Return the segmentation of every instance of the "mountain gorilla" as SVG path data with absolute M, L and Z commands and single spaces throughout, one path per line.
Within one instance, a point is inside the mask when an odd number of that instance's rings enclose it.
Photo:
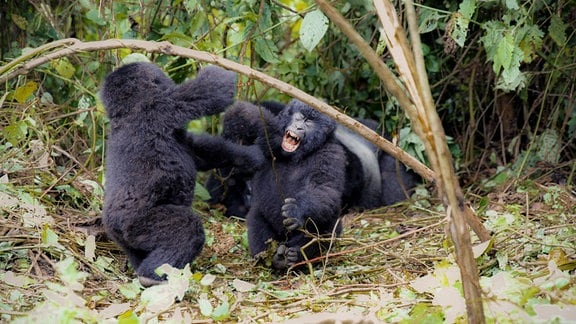
M 299 228 L 315 234 L 330 234 L 342 212 L 348 209 L 367 209 L 390 204 L 407 198 L 407 192 L 417 184 L 417 176 L 401 165 L 397 168 L 395 159 L 355 133 L 342 126 L 337 126 L 327 117 L 298 101 L 292 100 L 287 106 L 274 102 L 262 102 L 261 107 L 245 102 L 237 102 L 226 111 L 223 120 L 223 137 L 244 144 L 258 143 L 270 156 L 271 165 L 253 176 L 230 168 L 218 170 L 217 176 L 211 176 L 206 185 L 212 196 L 211 203 L 223 203 L 227 209 L 226 214 L 244 217 L 246 213 L 251 251 L 254 255 L 264 250 L 266 240 L 272 238 L 281 243 L 272 263 L 278 268 L 285 268 L 303 259 L 298 250 L 311 239 L 292 233 Z M 315 244 L 306 251 L 307 258 L 319 255 L 322 245 Z M 363 122 L 375 130 L 378 123 L 368 120 Z M 341 232 L 338 226 L 334 233 Z
M 244 147 L 217 137 L 188 134 L 184 128 L 188 121 L 204 116 L 221 112 L 232 103 L 235 90 L 235 74 L 218 67 L 207 67 L 200 70 L 196 79 L 177 85 L 156 65 L 149 63 L 132 63 L 121 67 L 106 77 L 101 90 L 101 97 L 110 121 L 110 130 L 106 147 L 105 194 L 102 219 L 108 236 L 122 247 L 143 285 L 148 286 L 160 283 L 166 278 L 156 275 L 155 269 L 165 263 L 181 269 L 201 252 L 205 239 L 203 226 L 200 219 L 191 209 L 193 198 L 197 171 L 232 165 L 253 170 L 264 163 L 264 156 L 258 147 Z
M 267 249 L 267 242 L 271 239 L 280 243 L 273 257 L 273 266 L 277 269 L 286 269 L 307 257 L 312 258 L 321 254 L 325 246 L 318 242 L 310 243 L 311 239 L 306 232 L 319 236 L 329 235 L 333 232 L 339 235 L 341 228 L 338 221 L 341 213 L 342 197 L 345 188 L 346 160 L 344 149 L 334 138 L 335 122 L 326 116 L 297 100 L 292 100 L 276 117 L 265 109 L 261 112 L 265 125 L 256 141 L 268 158 L 270 163 L 255 173 L 251 180 L 252 196 L 250 208 L 246 218 L 250 251 L 254 257 Z M 255 107 L 251 105 L 247 109 Z

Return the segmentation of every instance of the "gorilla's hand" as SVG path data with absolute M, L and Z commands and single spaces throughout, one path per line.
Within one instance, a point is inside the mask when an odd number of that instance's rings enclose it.
M 283 223 L 285 228 L 289 231 L 297 230 L 303 227 L 304 223 L 302 219 L 302 212 L 296 202 L 296 199 L 292 198 L 286 198 L 282 207 L 282 215 L 284 218 Z
M 277 250 L 273 258 L 272 264 L 275 269 L 280 270 L 284 270 L 290 267 L 299 261 L 299 249 L 296 247 L 288 247 L 282 244 L 278 246 Z
M 251 145 L 242 148 L 247 152 L 245 154 L 241 155 L 242 159 L 241 161 L 237 163 L 239 165 L 243 167 L 245 171 L 251 173 L 262 169 L 266 162 L 266 159 L 261 149 L 258 145 Z

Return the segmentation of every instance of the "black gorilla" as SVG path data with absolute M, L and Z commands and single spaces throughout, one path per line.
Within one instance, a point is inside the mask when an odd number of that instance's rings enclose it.
M 364 138 L 341 125 L 337 125 L 334 134 L 335 139 L 344 149 L 346 153 L 346 166 L 345 187 L 342 198 L 342 210 L 355 209 L 369 209 L 389 205 L 408 198 L 413 188 L 419 183 L 420 179 L 414 172 L 408 170 L 392 156 L 381 150 Z M 266 120 L 271 120 L 283 110 L 284 105 L 277 102 L 265 101 L 260 103 L 259 107 L 246 102 L 237 102 L 230 108 L 226 112 L 223 119 L 223 131 L 222 136 L 232 141 L 246 145 L 254 143 Z M 250 174 L 245 173 L 233 168 L 219 169 L 207 179 L 206 187 L 211 195 L 210 204 L 222 203 L 226 208 L 226 216 L 244 217 L 250 208 L 251 190 Z M 361 123 L 376 131 L 378 127 L 378 123 L 372 120 L 360 119 Z
M 300 101 L 292 100 L 276 117 L 267 110 L 260 111 L 249 103 L 237 103 L 233 109 L 251 109 L 251 114 L 255 111 L 266 123 L 255 141 L 270 159 L 269 163 L 256 173 L 250 181 L 252 189 L 252 197 L 249 211 L 246 218 L 250 251 L 252 255 L 257 255 L 267 249 L 267 240 L 272 239 L 280 243 L 273 258 L 273 266 L 278 269 L 285 269 L 302 260 L 301 248 L 305 247 L 304 254 L 310 258 L 321 255 L 324 245 L 317 242 L 310 244 L 311 239 L 305 232 L 321 236 L 329 235 L 334 231 L 339 234 L 341 228 L 338 221 L 340 214 L 345 183 L 346 161 L 344 149 L 334 138 L 335 122 Z
M 152 63 L 133 63 L 121 67 L 107 76 L 101 89 L 101 97 L 110 121 L 110 132 L 106 148 L 106 175 L 103 220 L 107 234 L 122 247 L 134 268 L 142 284 L 147 286 L 159 283 L 164 279 L 155 273 L 155 269 L 165 263 L 181 269 L 201 252 L 204 242 L 204 231 L 200 218 L 191 211 L 197 170 L 233 165 L 243 168 L 254 169 L 263 164 L 265 160 L 261 150 L 257 146 L 245 147 L 229 142 L 219 137 L 187 133 L 184 128 L 189 120 L 221 112 L 232 103 L 235 90 L 235 74 L 217 67 L 208 67 L 201 70 L 196 79 L 177 85 Z

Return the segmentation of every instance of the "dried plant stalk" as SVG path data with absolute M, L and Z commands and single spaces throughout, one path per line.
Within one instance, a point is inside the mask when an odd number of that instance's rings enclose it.
M 315 0 L 321 9 L 349 38 L 358 48 L 380 77 L 390 93 L 399 94 L 398 101 L 411 120 L 415 131 L 423 142 L 428 156 L 436 175 L 435 182 L 440 196 L 447 209 L 450 221 L 450 234 L 455 246 L 457 261 L 460 269 L 466 301 L 469 323 L 485 323 L 478 272 L 472 250 L 467 221 L 474 223 L 473 228 L 481 232 L 485 240 L 487 232 L 479 222 L 475 222 L 470 210 L 465 201 L 453 167 L 452 158 L 447 145 L 444 130 L 435 109 L 427 79 L 427 75 L 424 66 L 413 4 L 411 0 L 406 1 L 413 48 L 410 48 L 408 40 L 394 8 L 388 0 L 374 0 L 375 7 L 382 25 L 387 45 L 408 95 L 396 83 L 393 75 L 376 54 L 337 11 L 324 0 Z

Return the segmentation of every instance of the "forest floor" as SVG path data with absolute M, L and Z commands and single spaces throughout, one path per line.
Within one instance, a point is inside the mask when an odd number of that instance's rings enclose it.
M 49 188 L 37 195 L 30 194 L 31 177 L 35 172 L 16 172 L 0 178 L 0 290 L 0 322 L 40 323 L 101 322 L 133 323 L 156 322 L 182 323 L 225 322 L 347 322 L 425 322 L 429 323 L 462 322 L 466 315 L 459 271 L 454 259 L 453 247 L 446 233 L 446 213 L 427 188 L 420 188 L 412 200 L 380 209 L 346 215 L 342 237 L 335 239 L 329 255 L 302 272 L 275 273 L 264 262 L 256 263 L 248 253 L 244 220 L 222 217 L 222 211 L 197 200 L 194 207 L 203 218 L 207 234 L 207 243 L 202 253 L 192 265 L 183 270 L 167 269 L 169 284 L 145 289 L 139 285 L 124 255 L 115 244 L 107 240 L 99 224 L 102 192 L 97 182 L 79 177 L 58 191 Z M 548 177 L 510 181 L 494 186 L 496 176 L 468 189 L 467 198 L 492 235 L 492 240 L 483 245 L 472 235 L 481 278 L 486 317 L 491 322 L 576 322 L 576 197 L 569 187 L 552 183 Z M 69 192 L 57 197 L 53 192 Z

